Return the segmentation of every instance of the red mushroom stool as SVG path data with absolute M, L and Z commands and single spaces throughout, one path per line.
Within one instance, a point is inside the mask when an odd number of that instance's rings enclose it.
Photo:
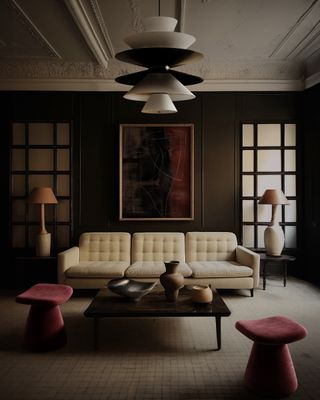
M 244 320 L 236 322 L 236 328 L 247 337 L 254 341 L 249 360 L 246 368 L 245 377 L 245 384 L 249 389 L 262 396 L 281 397 L 291 394 L 297 389 L 298 385 L 296 374 L 290 353 L 287 344 L 303 339 L 307 335 L 307 331 L 303 326 L 292 320 L 283 316 L 275 316 L 257 320 Z
M 66 341 L 66 336 L 64 322 L 60 310 L 59 305 L 68 301 L 74 291 L 70 286 L 58 284 L 53 284 L 41 283 L 33 286 L 16 297 L 16 302 L 31 305 L 26 325 L 24 339 L 24 344 L 27 349 L 34 351 L 47 351 L 56 349 L 65 345 Z

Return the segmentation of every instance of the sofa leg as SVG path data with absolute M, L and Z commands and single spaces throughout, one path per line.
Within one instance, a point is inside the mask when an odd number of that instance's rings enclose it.
M 251 289 L 250 290 L 251 297 L 254 297 L 254 289 L 253 288 Z

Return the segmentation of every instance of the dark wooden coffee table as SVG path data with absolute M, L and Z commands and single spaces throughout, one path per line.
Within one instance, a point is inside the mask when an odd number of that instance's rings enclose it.
M 159 287 L 144 297 L 139 302 L 134 302 L 114 294 L 106 288 L 100 290 L 85 311 L 83 316 L 94 319 L 94 347 L 98 348 L 98 327 L 100 318 L 113 317 L 207 317 L 214 317 L 216 322 L 216 327 L 217 349 L 221 350 L 221 317 L 228 317 L 231 313 L 229 309 L 222 299 L 217 291 L 213 289 L 213 300 L 212 304 L 204 305 L 197 305 L 191 301 L 191 291 L 187 288 L 180 290 L 179 296 L 177 301 L 172 303 L 167 302 L 163 291 Z

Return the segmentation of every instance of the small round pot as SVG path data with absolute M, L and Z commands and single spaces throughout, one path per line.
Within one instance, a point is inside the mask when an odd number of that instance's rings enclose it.
M 213 294 L 211 289 L 209 286 L 205 285 L 197 285 L 192 287 L 191 294 L 191 298 L 193 302 L 202 304 L 206 304 L 211 303 L 213 298 Z

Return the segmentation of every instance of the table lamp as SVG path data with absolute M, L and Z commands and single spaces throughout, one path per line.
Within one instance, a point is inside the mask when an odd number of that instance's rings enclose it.
M 40 204 L 40 231 L 36 239 L 36 255 L 41 257 L 45 257 L 50 256 L 51 244 L 51 233 L 48 233 L 45 227 L 45 204 L 57 204 L 57 200 L 51 188 L 49 187 L 37 187 L 32 190 L 27 201 L 31 204 Z
M 267 189 L 259 200 L 259 204 L 272 204 L 272 215 L 271 220 L 268 226 L 264 232 L 264 239 L 266 254 L 272 256 L 280 256 L 284 245 L 284 235 L 283 231 L 278 222 L 277 207 L 279 205 L 285 205 L 290 204 L 282 191 L 278 189 Z

